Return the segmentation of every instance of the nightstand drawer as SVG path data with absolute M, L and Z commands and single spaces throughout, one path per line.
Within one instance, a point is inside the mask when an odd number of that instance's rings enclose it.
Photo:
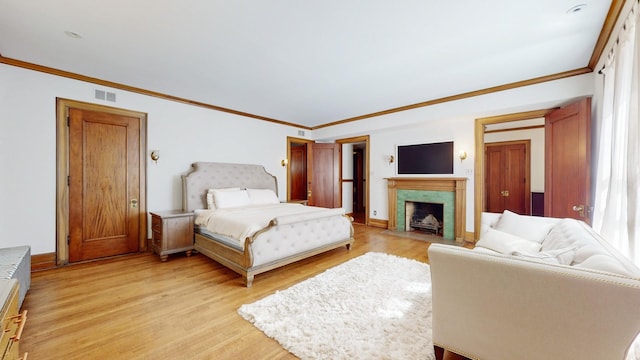
M 186 251 L 189 257 L 193 249 L 193 245 L 194 235 L 193 237 L 194 215 L 192 212 L 185 212 L 177 211 L 152 212 L 152 247 L 154 252 L 160 255 L 162 261 L 166 261 L 169 254 Z
M 161 237 L 162 235 L 162 229 L 163 225 L 162 218 L 158 216 L 153 216 L 152 214 L 152 232 L 158 232 Z
M 4 280 L 0 285 L 2 294 L 0 297 L 1 312 L 0 317 L 1 324 L 0 335 L 0 354 L 2 359 L 19 359 L 19 342 L 27 317 L 27 311 L 25 310 L 19 314 L 18 311 L 18 295 L 19 285 L 16 280 Z

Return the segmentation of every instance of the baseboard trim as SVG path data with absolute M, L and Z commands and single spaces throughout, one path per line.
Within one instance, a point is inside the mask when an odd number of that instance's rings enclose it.
M 32 272 L 44 270 L 51 269 L 56 267 L 56 253 L 45 253 L 43 254 L 37 254 L 31 256 L 31 270 Z
M 380 219 L 370 218 L 368 223 L 367 225 L 374 227 L 382 228 L 387 229 L 388 227 L 388 220 L 384 220 Z

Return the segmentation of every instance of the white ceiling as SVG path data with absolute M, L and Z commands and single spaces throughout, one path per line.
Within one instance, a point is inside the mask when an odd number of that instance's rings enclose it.
M 413 0 L 286 0 L 259 1 L 237 0 L 118 0 L 102 1 L 70 0 L 0 0 L 0 56 L 198 102 L 309 127 L 467 92 L 582 68 L 588 65 L 611 3 L 605 0 L 535 0 L 526 2 L 513 0 L 457 1 Z M 581 11 L 571 14 L 566 11 L 578 4 L 588 5 Z M 65 35 L 66 30 L 83 36 L 79 40 Z

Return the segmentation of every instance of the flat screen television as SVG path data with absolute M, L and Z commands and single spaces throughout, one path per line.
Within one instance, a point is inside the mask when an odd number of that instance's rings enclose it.
M 453 141 L 447 142 L 432 143 L 409 145 L 397 145 L 397 170 L 398 174 L 453 174 L 453 149 L 454 151 Z

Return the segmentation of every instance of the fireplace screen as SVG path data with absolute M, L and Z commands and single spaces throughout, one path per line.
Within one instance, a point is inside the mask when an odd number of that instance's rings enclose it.
M 444 223 L 443 216 L 444 205 L 441 203 L 433 203 L 423 202 L 405 201 L 405 213 L 406 217 L 405 226 L 405 231 L 416 231 L 438 236 L 443 236 Z

